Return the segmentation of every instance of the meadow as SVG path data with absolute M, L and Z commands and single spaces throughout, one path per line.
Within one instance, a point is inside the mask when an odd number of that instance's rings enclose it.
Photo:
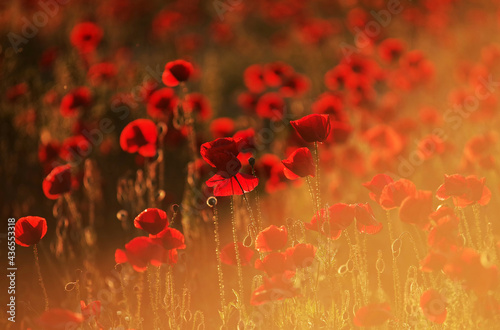
M 497 329 L 500 321 L 500 223 L 499 105 L 500 87 L 500 5 L 497 1 L 425 0 L 308 0 L 171 0 L 6 0 L 0 4 L 0 164 L 1 266 L 1 329 Z

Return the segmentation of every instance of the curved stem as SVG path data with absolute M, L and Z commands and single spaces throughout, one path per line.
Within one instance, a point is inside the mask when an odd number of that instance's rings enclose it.
M 45 285 L 42 277 L 40 265 L 39 260 L 37 245 L 35 244 L 33 247 L 36 268 L 38 276 L 38 279 L 44 296 L 45 306 L 45 310 L 46 312 L 49 308 L 49 302 L 47 293 Z

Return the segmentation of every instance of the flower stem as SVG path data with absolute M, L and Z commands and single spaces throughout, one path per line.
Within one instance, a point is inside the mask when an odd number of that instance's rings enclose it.
M 40 265 L 39 260 L 37 245 L 35 244 L 33 247 L 36 269 L 37 269 L 38 279 L 44 296 L 45 306 L 45 310 L 46 312 L 49 308 L 49 302 L 47 293 L 45 285 L 42 277 Z
M 220 240 L 219 233 L 218 216 L 217 207 L 218 206 L 214 205 L 213 210 L 214 233 L 215 239 L 215 250 L 217 261 L 217 269 L 218 275 L 219 287 L 221 302 L 221 310 L 223 311 L 226 304 L 225 300 L 224 287 L 224 282 L 221 262 L 220 257 Z

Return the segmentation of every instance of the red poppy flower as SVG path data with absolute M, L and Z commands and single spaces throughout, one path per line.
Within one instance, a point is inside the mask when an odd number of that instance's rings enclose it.
M 230 243 L 223 247 L 220 253 L 220 259 L 222 263 L 229 265 L 237 265 L 236 253 L 234 243 Z M 242 242 L 237 242 L 240 261 L 243 266 L 249 265 L 252 258 L 254 254 L 254 252 L 251 248 L 244 246 Z
M 414 195 L 416 192 L 416 187 L 414 183 L 409 180 L 405 179 L 400 179 L 384 186 L 380 196 L 379 203 L 383 209 L 387 210 L 395 208 L 400 206 L 403 201 L 408 197 Z
M 300 119 L 295 121 L 291 121 L 290 123 L 295 130 L 300 136 L 303 140 L 309 143 L 318 142 L 324 142 L 328 137 L 330 133 L 331 127 L 330 119 L 328 115 L 316 114 L 310 114 Z
M 264 271 L 268 276 L 272 277 L 272 276 L 285 273 L 285 271 L 289 271 L 293 270 L 288 261 L 287 254 L 282 252 L 274 252 L 267 254 L 262 260 L 258 258 L 255 262 L 254 267 L 258 270 Z
M 75 26 L 71 32 L 70 36 L 70 40 L 73 46 L 83 53 L 91 52 L 95 50 L 100 42 L 103 36 L 103 31 L 99 26 L 94 23 L 90 22 L 83 22 Z
M 84 157 L 88 156 L 92 150 L 91 149 L 92 147 L 89 141 L 84 136 L 80 135 L 76 135 L 65 139 L 62 144 L 60 151 L 60 157 L 68 162 L 78 162 Z
M 337 91 L 341 89 L 345 88 L 347 81 L 351 79 L 352 73 L 350 69 L 347 65 L 338 65 L 326 73 L 324 78 L 326 87 L 332 91 Z
M 356 209 L 355 206 L 343 203 L 338 203 L 329 207 L 328 210 L 322 209 L 312 218 L 311 222 L 305 224 L 306 229 L 317 231 L 331 239 L 337 240 L 340 237 L 342 230 L 346 229 L 354 221 Z
M 6 93 L 6 97 L 9 102 L 14 102 L 24 95 L 28 92 L 28 85 L 25 83 L 20 83 L 18 84 L 13 86 L 8 89 Z
M 147 112 L 150 117 L 156 119 L 164 120 L 172 115 L 174 111 L 178 104 L 178 99 L 173 89 L 169 88 L 161 88 L 161 89 L 154 91 L 150 96 L 147 102 Z
M 283 99 L 280 94 L 272 92 L 262 95 L 258 100 L 256 106 L 256 111 L 257 115 L 263 118 L 274 120 L 281 120 L 285 111 L 285 103 Z
M 282 86 L 279 91 L 285 97 L 299 97 L 305 94 L 309 90 L 310 86 L 310 80 L 306 77 L 302 75 L 298 74 L 294 74 L 284 79 Z
M 420 268 L 422 272 L 429 272 L 440 271 L 444 267 L 446 263 L 448 258 L 446 254 L 440 251 L 437 251 L 431 250 L 424 259 L 420 261 L 421 268 Z
M 150 235 L 156 235 L 167 227 L 169 222 L 166 212 L 162 210 L 155 208 L 148 208 L 139 214 L 134 220 L 134 227 L 147 231 Z
M 379 50 L 380 58 L 388 63 L 392 63 L 399 60 L 399 59 L 406 49 L 405 43 L 401 40 L 393 38 L 388 38 L 381 42 L 379 46 Z
M 285 176 L 290 180 L 294 180 L 300 177 L 304 177 L 308 176 L 315 177 L 315 167 L 312 156 L 311 151 L 307 148 L 304 147 L 296 149 L 287 159 L 281 161 L 284 166 L 285 166 L 284 171 Z
M 473 137 L 465 144 L 464 151 L 464 155 L 465 159 L 472 163 L 479 164 L 482 168 L 487 169 L 494 169 L 496 164 L 495 163 L 495 153 L 498 137 L 497 133 L 489 132 L 485 134 Z
M 252 294 L 250 302 L 254 306 L 263 304 L 268 302 L 281 300 L 294 297 L 298 295 L 296 288 L 294 288 L 292 279 L 295 274 L 292 272 L 286 272 L 283 274 L 276 275 L 270 278 L 264 278 L 264 284 L 257 288 Z
M 144 237 L 136 237 L 126 244 L 125 245 L 125 250 L 117 249 L 115 252 L 115 263 L 130 263 L 134 269 L 139 272 L 142 272 L 146 270 L 149 263 L 156 266 L 160 266 L 163 259 L 163 254 L 165 251 L 161 246 L 153 242 L 152 238 Z
M 57 199 L 61 195 L 70 191 L 71 191 L 72 182 L 71 173 L 71 169 L 70 165 L 62 165 L 54 168 L 44 180 L 42 186 L 45 196 L 50 199 Z
M 80 303 L 82 314 L 85 320 L 87 320 L 91 318 L 91 317 L 95 317 L 97 319 L 99 318 L 101 311 L 101 301 L 95 301 L 91 302 L 87 305 L 82 299 Z
M 444 153 L 447 147 L 445 143 L 439 136 L 431 134 L 427 136 L 420 140 L 417 147 L 418 153 L 421 159 L 426 160 L 431 158 L 436 155 L 439 155 Z
M 314 245 L 310 244 L 299 243 L 293 247 L 287 249 L 285 253 L 290 259 L 293 263 L 295 268 L 303 268 L 311 266 L 312 263 L 315 257 L 317 248 Z
M 74 89 L 69 93 L 64 96 L 61 101 L 60 110 L 62 116 L 66 117 L 70 117 L 75 115 L 83 108 L 89 107 L 92 101 L 90 90 L 86 87 L 79 87 Z
M 120 145 L 123 150 L 129 153 L 133 153 L 138 152 L 141 156 L 148 157 L 152 157 L 156 155 L 157 147 L 157 140 L 158 134 L 156 125 L 153 121 L 145 119 L 138 119 L 129 123 L 122 131 L 120 137 Z
M 269 177 L 266 183 L 265 189 L 267 193 L 271 194 L 279 190 L 285 189 L 287 185 L 288 180 L 285 175 L 284 172 L 284 166 L 280 161 L 276 165 L 271 168 L 270 172 Z M 278 160 L 279 161 L 279 157 Z
M 245 85 L 248 89 L 250 91 L 254 93 L 260 93 L 264 91 L 266 87 L 264 80 L 264 70 L 262 66 L 257 64 L 254 64 L 245 69 L 243 76 L 244 81 Z
M 260 252 L 269 252 L 279 250 L 285 247 L 287 242 L 288 234 L 287 230 L 285 226 L 278 227 L 274 225 L 272 225 L 260 231 L 255 240 L 255 249 Z
M 16 223 L 15 228 L 15 240 L 18 245 L 26 247 L 37 244 L 45 235 L 47 231 L 47 226 L 46 221 L 44 218 L 36 216 L 28 216 L 20 218 Z
M 164 71 L 162 76 L 162 80 L 165 85 L 170 87 L 174 87 L 185 81 L 189 80 L 192 76 L 194 72 L 194 68 L 192 64 L 184 60 L 176 60 L 167 63 Z
M 331 132 L 330 137 L 327 141 L 327 142 L 331 142 L 337 144 L 342 144 L 346 142 L 353 131 L 353 127 L 347 122 L 333 121 L 331 123 Z
M 437 324 L 442 324 L 446 320 L 447 312 L 446 306 L 446 302 L 444 298 L 440 293 L 433 289 L 429 289 L 423 293 L 420 299 L 420 306 L 426 318 L 430 321 Z
M 336 121 L 340 121 L 342 122 L 347 121 L 348 117 L 344 110 L 344 106 L 342 98 L 339 95 L 331 93 L 324 93 L 311 105 L 313 113 L 326 114 L 330 115 L 331 119 Z
M 475 250 L 468 248 L 458 249 L 443 268 L 443 271 L 453 280 L 461 282 L 466 289 L 474 291 L 477 295 L 484 296 L 490 291 L 498 287 L 498 268 L 494 265 L 485 265 L 481 259 L 481 257 Z
M 430 219 L 429 217 L 433 211 L 432 192 L 430 191 L 418 191 L 404 199 L 400 205 L 399 214 L 400 220 L 404 222 L 416 225 L 423 229 L 427 229 L 430 225 Z
M 57 330 L 65 329 L 78 328 L 79 326 L 84 320 L 83 316 L 79 313 L 75 313 L 69 310 L 57 308 L 51 308 L 43 313 L 37 320 L 38 325 L 44 329 Z
M 356 312 L 354 318 L 354 325 L 361 327 L 370 327 L 379 326 L 383 324 L 392 317 L 391 312 L 390 305 L 387 303 L 373 303 L 360 308 Z
M 94 86 L 98 86 L 104 83 L 109 82 L 117 75 L 118 71 L 114 63 L 106 62 L 95 64 L 90 67 L 88 71 L 87 76 L 90 82 Z
M 241 163 L 237 157 L 239 153 L 239 141 L 232 138 L 220 138 L 213 141 L 202 144 L 200 151 L 202 158 L 210 165 L 217 169 L 217 173 L 205 182 L 208 187 L 214 187 L 214 195 L 219 196 L 242 195 L 243 193 L 252 191 L 258 184 L 258 179 L 249 174 L 239 173 L 241 167 Z
M 357 228 L 360 233 L 375 234 L 379 232 L 383 227 L 382 223 L 376 221 L 376 220 L 370 205 L 367 203 L 358 203 L 354 205 L 355 209 L 355 216 Z
M 232 135 L 235 129 L 235 124 L 233 119 L 226 117 L 223 117 L 212 120 L 212 121 L 209 128 L 211 133 L 214 138 L 219 138 L 228 137 Z
M 292 67 L 282 62 L 275 62 L 269 64 L 265 66 L 263 74 L 265 83 L 269 86 L 274 87 L 282 86 L 284 78 L 288 77 L 293 74 L 294 71 Z
M 212 112 L 208 99 L 203 95 L 199 93 L 193 93 L 186 95 L 184 100 L 183 107 L 184 111 L 189 111 L 198 115 L 201 120 L 207 120 L 211 116 Z
M 371 148 L 378 150 L 378 152 L 385 152 L 391 155 L 396 155 L 402 150 L 403 146 L 403 142 L 401 137 L 395 129 L 387 125 L 378 125 L 366 131 L 363 136 L 367 141 L 370 144 Z
M 430 230 L 428 236 L 428 245 L 432 248 L 436 250 L 443 251 L 449 251 L 452 247 L 461 245 L 461 241 L 459 229 L 459 224 L 460 220 L 456 217 L 452 210 L 446 207 L 443 207 L 450 210 L 452 214 L 438 217 L 436 225 Z M 430 217 L 432 218 L 435 211 Z
M 155 235 L 150 234 L 149 237 L 153 242 L 162 246 L 165 250 L 184 249 L 186 248 L 184 235 L 178 230 L 167 226 L 162 231 Z
M 462 208 L 477 202 L 479 204 L 484 206 L 484 205 L 488 204 L 491 198 L 491 192 L 485 185 L 485 178 L 478 179 L 477 177 L 473 175 L 467 177 L 457 174 L 452 175 L 445 175 L 444 183 L 438 189 L 436 193 L 437 198 L 441 200 L 445 200 L 453 196 L 454 205 Z
M 44 144 L 40 144 L 38 151 L 38 158 L 41 164 L 42 163 L 50 163 L 54 161 L 58 158 L 60 150 L 61 147 L 57 141 L 53 140 L 51 140 Z

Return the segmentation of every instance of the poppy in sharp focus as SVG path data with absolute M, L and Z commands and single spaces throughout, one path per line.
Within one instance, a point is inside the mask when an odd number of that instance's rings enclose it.
M 355 214 L 356 224 L 357 228 L 360 233 L 372 234 L 376 234 L 382 229 L 383 225 L 376 220 L 370 205 L 367 203 L 358 203 L 354 205 L 355 209 Z
M 94 23 L 90 22 L 84 22 L 76 25 L 71 32 L 70 36 L 70 40 L 73 46 L 81 52 L 86 53 L 94 51 L 97 47 L 101 40 L 103 36 L 103 31 L 99 26 Z
M 157 147 L 157 140 L 158 134 L 156 125 L 153 121 L 145 119 L 138 119 L 129 123 L 122 131 L 120 137 L 120 145 L 123 150 L 129 153 L 138 153 L 144 157 L 152 157 L 156 155 Z
M 229 243 L 221 249 L 220 255 L 220 259 L 222 263 L 229 265 L 237 265 L 236 252 L 234 243 Z M 254 254 L 254 252 L 251 248 L 244 246 L 242 242 L 237 242 L 240 261 L 242 266 L 250 265 L 250 261 Z
M 18 245 L 26 247 L 34 245 L 38 243 L 45 235 L 47 231 L 47 224 L 45 219 L 41 217 L 35 216 L 29 216 L 20 218 L 16 223 L 15 228 L 15 241 Z
M 295 180 L 299 177 L 304 177 L 308 176 L 315 177 L 315 167 L 312 156 L 311 151 L 307 148 L 304 147 L 296 149 L 287 159 L 281 161 L 284 166 L 285 166 L 284 171 L 286 177 L 291 180 Z
M 300 136 L 303 140 L 309 143 L 318 142 L 324 142 L 328 137 L 330 133 L 331 129 L 331 125 L 329 115 L 323 114 L 310 114 L 298 120 L 292 121 L 290 123 L 295 130 Z
M 420 306 L 426 318 L 430 321 L 437 324 L 442 324 L 446 320 L 447 312 L 446 306 L 446 302 L 444 298 L 440 293 L 433 289 L 429 289 L 423 293 L 420 299 Z
M 165 211 L 155 208 L 148 208 L 139 214 L 134 220 L 134 227 L 147 231 L 150 235 L 156 235 L 160 232 L 165 229 L 165 228 L 169 223 L 167 215 Z
M 220 196 L 241 195 L 254 189 L 258 185 L 259 179 L 251 175 L 243 173 L 238 173 L 242 165 L 238 158 L 239 150 L 239 139 L 227 138 L 220 138 L 213 141 L 202 144 L 200 151 L 201 156 L 208 164 L 217 169 L 217 173 L 205 182 L 208 187 L 214 187 L 214 196 Z
M 278 227 L 274 225 L 272 225 L 260 231 L 255 240 L 255 249 L 260 252 L 269 252 L 279 250 L 285 247 L 287 242 L 288 234 L 287 230 L 285 226 Z
M 183 82 L 188 81 L 192 76 L 194 72 L 194 68 L 192 64 L 184 60 L 176 60 L 167 63 L 164 71 L 162 76 L 162 80 L 165 85 L 170 87 L 174 87 L 178 85 Z
M 50 199 L 57 199 L 61 195 L 70 191 L 72 186 L 71 169 L 70 165 L 62 165 L 54 168 L 44 180 L 42 184 L 43 191 L 46 197 Z

